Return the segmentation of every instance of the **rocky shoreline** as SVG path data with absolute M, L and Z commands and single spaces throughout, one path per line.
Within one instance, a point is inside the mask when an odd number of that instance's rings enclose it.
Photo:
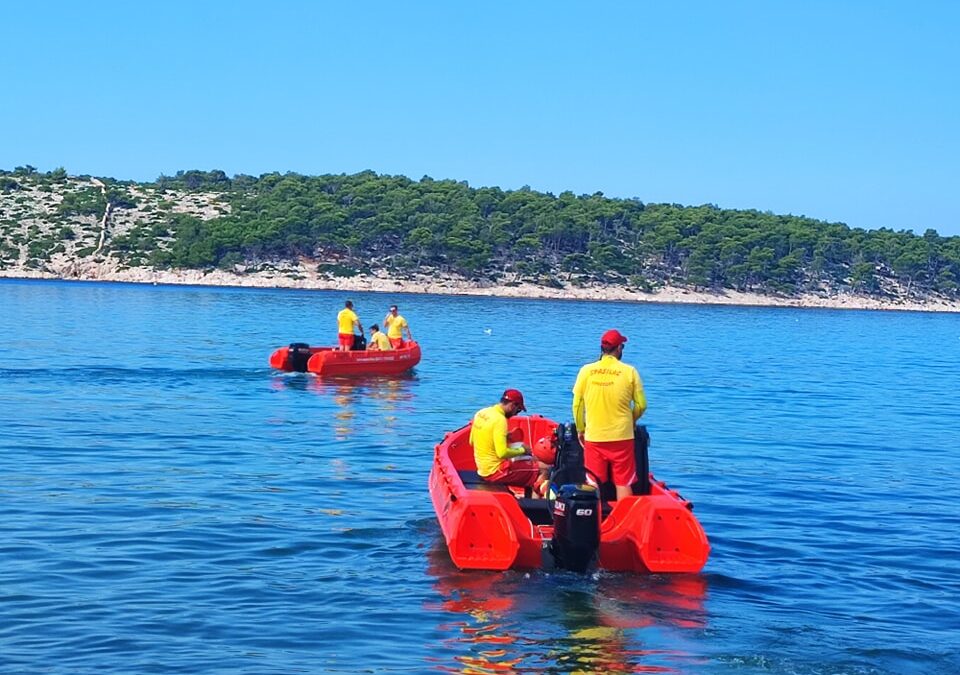
M 148 253 L 168 253 L 174 239 L 170 223 L 181 215 L 203 223 L 230 214 L 233 208 L 221 192 L 206 192 L 149 185 L 109 186 L 126 201 L 117 209 L 109 200 L 107 183 L 98 178 L 13 174 L 5 191 L 0 192 L 0 277 L 271 288 L 286 288 L 413 293 L 580 300 L 938 312 L 960 312 L 960 301 L 928 290 L 919 294 L 886 270 L 874 286 L 883 294 L 867 295 L 850 292 L 851 279 L 833 278 L 815 291 L 790 296 L 728 290 L 712 291 L 673 286 L 644 290 L 634 286 L 580 281 L 555 269 L 536 283 L 507 274 L 498 281 L 476 280 L 421 267 L 398 278 L 383 270 L 348 276 L 355 269 L 367 265 L 318 248 L 314 258 L 304 256 L 283 260 L 248 260 L 229 267 L 227 260 L 218 260 L 224 269 L 152 269 Z M 231 260 L 244 260 L 235 252 Z
M 77 280 L 155 284 L 274 288 L 454 295 L 546 299 L 785 307 L 960 313 L 960 303 L 934 298 L 923 300 L 883 299 L 845 293 L 826 295 L 802 294 L 790 298 L 729 290 L 714 292 L 665 286 L 648 293 L 618 286 L 596 284 L 558 288 L 542 286 L 526 282 L 485 283 L 452 276 L 419 275 L 411 279 L 397 279 L 384 272 L 346 277 L 334 277 L 318 273 L 313 265 L 296 270 L 258 271 L 239 273 L 220 270 L 157 270 L 142 267 L 122 268 L 112 265 L 74 264 L 59 272 L 39 271 L 20 268 L 0 270 L 1 278 Z

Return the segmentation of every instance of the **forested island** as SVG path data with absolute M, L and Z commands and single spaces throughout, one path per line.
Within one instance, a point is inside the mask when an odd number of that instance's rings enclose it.
M 669 288 L 700 297 L 751 294 L 771 301 L 842 296 L 866 299 L 883 305 L 960 306 L 960 237 L 943 237 L 930 228 L 921 236 L 905 230 L 866 230 L 800 216 L 609 198 L 600 193 L 582 195 L 468 186 L 466 182 L 374 174 L 304 176 L 296 173 L 228 176 L 222 171 L 183 171 L 146 183 L 68 174 L 63 168 L 41 173 L 29 165 L 0 171 L 0 275 L 129 280 L 191 281 L 208 276 L 223 283 L 250 278 L 262 285 L 363 288 L 350 280 L 389 279 L 404 291 L 404 281 L 450 280 L 454 290 L 517 287 L 551 290 L 553 297 L 585 297 L 577 289 L 614 289 L 617 297 L 658 298 Z

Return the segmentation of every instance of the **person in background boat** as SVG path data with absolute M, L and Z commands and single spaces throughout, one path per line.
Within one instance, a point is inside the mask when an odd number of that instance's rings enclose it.
M 338 339 L 340 351 L 348 351 L 353 348 L 354 340 L 354 329 L 356 328 L 362 337 L 364 331 L 357 315 L 354 311 L 352 301 L 346 300 L 344 309 L 340 310 L 337 316 L 338 326 Z
M 632 495 L 632 484 L 637 481 L 634 447 L 634 423 L 644 414 L 647 404 L 641 378 L 634 367 L 622 362 L 623 351 L 627 338 L 612 328 L 601 336 L 601 355 L 599 360 L 585 365 L 580 369 L 574 386 L 572 407 L 579 438 L 584 450 L 584 461 L 589 481 L 593 477 L 600 482 L 605 482 L 611 467 L 618 500 Z
M 499 484 L 538 488 L 539 493 L 546 484 L 549 468 L 529 454 L 529 448 L 515 444 L 509 444 L 507 419 L 526 410 L 522 393 L 515 389 L 506 389 L 498 404 L 479 410 L 474 416 L 469 439 L 472 446 L 478 475 L 485 481 Z
M 370 329 L 371 335 L 369 350 L 373 350 L 388 351 L 393 349 L 390 341 L 386 335 L 381 332 L 378 324 L 373 324 Z
M 404 342 L 402 336 L 403 330 L 406 330 L 407 336 L 411 342 L 413 339 L 408 323 L 404 317 L 398 314 L 398 307 L 395 305 L 391 305 L 388 313 L 384 319 L 383 324 L 387 331 L 387 335 L 394 349 L 398 349 L 403 346 Z

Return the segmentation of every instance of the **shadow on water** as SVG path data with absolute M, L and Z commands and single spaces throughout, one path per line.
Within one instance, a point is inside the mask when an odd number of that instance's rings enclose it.
M 452 663 L 431 659 L 436 669 L 445 672 L 491 673 L 552 672 L 591 673 L 682 672 L 703 659 L 678 649 L 678 633 L 704 631 L 708 622 L 704 605 L 709 581 L 701 575 L 643 576 L 602 573 L 585 576 L 569 573 L 460 571 L 450 562 L 442 539 L 438 539 L 428 554 L 428 573 L 440 598 L 439 606 L 429 607 L 450 617 L 437 628 L 444 634 L 444 651 L 452 653 Z

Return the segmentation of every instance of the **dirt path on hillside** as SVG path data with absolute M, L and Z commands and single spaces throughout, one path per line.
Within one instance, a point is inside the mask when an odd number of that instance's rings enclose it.
M 106 189 L 105 184 L 97 178 L 91 178 L 91 182 L 100 189 L 106 203 L 105 211 L 101 220 L 101 230 L 97 246 L 94 252 L 94 255 L 100 254 L 105 244 L 110 214 L 111 214 L 113 207 L 112 203 L 107 200 Z

